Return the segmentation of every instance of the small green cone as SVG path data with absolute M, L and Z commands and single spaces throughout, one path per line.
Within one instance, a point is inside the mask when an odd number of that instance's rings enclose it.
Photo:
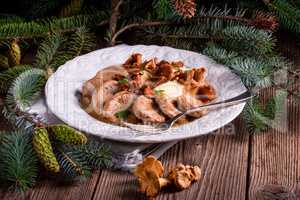
M 53 125 L 48 127 L 48 128 L 51 132 L 52 136 L 56 139 L 66 144 L 80 145 L 85 144 L 86 144 L 87 140 L 87 138 L 85 135 L 78 131 L 68 126 L 63 124 L 58 124 L 60 125 Z
M 52 172 L 57 173 L 60 171 L 60 167 L 58 162 L 55 156 L 49 139 L 47 130 L 44 128 L 36 128 L 34 133 L 33 136 L 33 146 L 41 162 L 45 167 L 48 170 Z

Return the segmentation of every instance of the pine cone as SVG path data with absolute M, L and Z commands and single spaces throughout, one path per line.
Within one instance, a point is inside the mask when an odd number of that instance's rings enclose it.
M 257 11 L 254 17 L 249 23 L 250 25 L 260 29 L 262 29 L 274 32 L 278 27 L 278 21 L 276 17 L 270 14 L 259 11 L 258 13 Z
M 78 131 L 66 125 L 62 124 L 58 125 L 56 125 L 50 126 L 48 127 L 51 132 L 52 136 L 56 139 L 66 144 L 71 144 L 78 145 L 85 144 L 87 141 L 87 139 L 85 135 Z
M 196 9 L 196 5 L 195 0 L 174 0 L 174 4 L 175 8 L 179 15 L 183 16 L 185 18 L 190 18 L 194 16 L 195 14 Z
M 12 39 L 11 45 L 8 52 L 8 62 L 11 67 L 16 66 L 14 65 L 19 65 L 21 60 L 21 50 L 16 39 L 14 39 L 13 41 Z
M 45 167 L 48 170 L 56 173 L 60 171 L 60 167 L 58 162 L 55 156 L 49 139 L 47 130 L 44 128 L 37 128 L 34 133 L 33 136 L 33 146 L 41 162 Z

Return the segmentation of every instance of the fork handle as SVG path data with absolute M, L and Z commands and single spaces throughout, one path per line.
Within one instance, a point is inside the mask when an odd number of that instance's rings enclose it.
M 185 114 L 188 114 L 192 112 L 199 111 L 205 109 L 217 109 L 219 108 L 231 106 L 239 104 L 245 102 L 250 99 L 254 97 L 254 95 L 248 90 L 243 93 L 235 97 L 222 101 L 217 102 L 204 105 L 202 105 L 198 107 L 190 109 L 186 111 L 185 110 Z
M 193 108 L 183 112 L 179 114 L 172 119 L 172 124 L 176 122 L 177 120 L 186 115 L 193 112 L 200 111 L 204 109 L 215 109 L 227 107 L 239 104 L 245 102 L 250 99 L 254 97 L 255 95 L 250 92 L 249 90 L 248 90 L 243 93 L 237 96 L 226 100 L 208 104 Z

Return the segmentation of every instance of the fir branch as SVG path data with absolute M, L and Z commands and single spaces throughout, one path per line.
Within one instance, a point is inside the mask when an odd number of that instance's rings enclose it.
M 204 54 L 212 58 L 218 63 L 225 64 L 225 65 L 230 63 L 232 59 L 238 57 L 238 53 L 233 51 L 227 51 L 226 49 L 220 48 L 214 45 L 210 45 L 203 50 L 203 54 Z
M 63 42 L 63 38 L 59 35 L 57 34 L 55 34 L 50 36 L 41 43 L 37 52 L 35 66 L 39 68 L 43 68 L 45 69 L 53 67 L 51 66 L 54 61 L 57 57 L 58 51 Z
M 30 65 L 17 65 L 17 66 L 10 68 L 0 73 L 0 92 L 2 93 L 6 93 L 11 84 L 15 78 L 16 78 L 22 73 L 32 68 L 32 66 Z
M 95 49 L 96 45 L 96 37 L 85 28 L 83 26 L 82 28 L 78 28 L 74 33 L 70 35 L 68 39 L 63 42 L 60 49 L 56 52 L 55 56 L 50 64 L 51 68 L 55 69 L 69 60 L 84 53 L 90 52 L 91 51 Z
M 90 15 L 78 15 L 69 17 L 61 18 L 53 18 L 49 20 L 47 20 L 50 25 L 49 29 L 53 32 L 63 33 L 76 31 L 77 29 L 81 27 L 100 26 L 104 25 L 108 23 L 108 17 L 106 12 L 97 12 L 97 13 Z
M 273 72 L 272 69 L 265 65 L 261 62 L 252 58 L 246 58 L 236 57 L 230 62 L 228 66 L 236 73 L 241 77 L 241 79 L 245 85 L 249 87 L 253 87 L 255 86 L 260 88 L 272 86 L 272 81 L 271 76 Z
M 21 22 L 19 23 L 11 23 L 0 25 L 0 39 L 20 38 L 27 38 L 38 37 L 42 37 L 47 35 L 49 31 L 48 27 L 40 24 L 36 22 Z
M 228 51 L 222 48 L 212 45 L 204 49 L 203 53 L 214 59 L 219 63 L 226 65 L 231 69 L 237 74 L 238 74 L 245 85 L 249 87 L 253 87 L 255 86 L 261 88 L 271 86 L 273 83 L 272 74 L 273 76 L 274 69 L 276 69 L 277 64 L 281 64 L 275 62 L 280 58 L 277 57 L 271 58 L 268 60 L 262 59 L 249 57 L 241 55 L 239 53 L 232 51 Z
M 0 20 L 0 26 L 3 25 L 7 24 L 16 23 L 24 22 L 24 19 L 17 16 L 8 16 L 10 17 L 6 16 L 8 17 L 1 17 Z
M 266 105 L 262 106 L 258 99 L 255 99 L 254 101 L 247 103 L 242 115 L 246 123 L 246 125 L 250 133 L 258 133 L 266 130 L 268 127 L 275 128 L 279 126 L 283 120 L 283 119 L 285 112 L 287 92 L 284 90 L 278 90 L 274 96 L 267 100 Z
M 246 54 L 251 54 L 262 55 L 266 54 L 271 53 L 274 48 L 275 44 L 275 40 L 269 32 L 261 30 L 256 29 L 252 27 L 242 26 L 232 26 L 234 27 L 229 27 L 225 28 L 222 32 L 223 38 L 224 36 L 224 41 L 223 45 L 224 45 L 228 48 L 238 51 L 242 51 Z
M 78 28 L 87 26 L 88 27 L 93 25 L 100 26 L 106 25 L 108 22 L 108 17 L 106 12 L 98 12 L 90 15 L 78 15 L 70 17 L 60 18 L 53 18 L 36 21 L 26 22 L 18 22 L 0 25 L 0 39 L 4 39 L 19 38 L 24 39 L 38 37 L 44 37 L 54 32 L 63 33 L 75 32 Z
M 158 19 L 169 19 L 174 16 L 174 12 L 175 13 L 170 3 L 170 0 L 154 0 L 152 5 L 156 13 Z
M 6 104 L 2 109 L 1 113 L 11 124 L 17 128 L 21 129 L 29 133 L 31 133 L 34 127 L 35 127 L 35 123 L 32 123 L 32 121 L 28 121 L 28 119 L 27 115 L 21 115 L 17 114 L 9 108 L 8 107 Z
M 81 54 L 89 52 L 95 49 L 96 45 L 96 39 L 95 35 L 89 32 L 86 28 L 82 27 L 83 28 L 80 28 L 75 32 L 71 35 L 70 39 L 68 42 L 69 49 L 68 50 L 66 53 L 74 57 L 81 55 Z
M 270 9 L 274 11 L 277 15 L 278 16 L 281 23 L 284 27 L 294 32 L 299 33 L 300 33 L 300 9 L 290 4 L 288 1 L 284 0 L 275 0 L 271 1 L 267 0 L 263 0 L 266 5 L 270 7 Z
M 61 145 L 56 144 L 54 148 L 55 149 L 54 151 L 56 155 L 58 161 L 60 165 L 62 171 L 64 175 L 68 177 L 70 179 L 82 178 L 87 177 L 91 175 L 91 171 L 84 159 L 84 157 L 80 157 L 69 150 L 67 146 Z
M 40 95 L 44 85 L 45 81 L 45 71 L 40 69 L 29 69 L 18 76 L 14 81 L 10 87 L 6 98 L 6 102 L 12 110 L 18 109 L 22 111 L 25 111 Z
M 259 104 L 257 100 L 252 102 L 247 103 L 243 111 L 242 116 L 245 122 L 245 124 L 249 133 L 253 134 L 255 133 L 259 133 L 266 130 L 267 129 L 267 125 L 265 119 L 263 107 Z
M 69 146 L 69 150 L 75 155 L 84 159 L 85 161 L 91 169 L 99 169 L 108 168 L 112 166 L 112 154 L 110 148 L 107 146 L 94 140 L 90 141 L 90 139 L 87 144 L 79 146 Z
M 20 131 L 16 131 L 9 134 L 4 134 L 0 147 L 0 179 L 7 183 L 11 186 L 17 191 L 24 192 L 35 184 L 37 176 L 38 168 L 38 164 L 36 156 L 33 150 L 30 138 L 27 134 Z

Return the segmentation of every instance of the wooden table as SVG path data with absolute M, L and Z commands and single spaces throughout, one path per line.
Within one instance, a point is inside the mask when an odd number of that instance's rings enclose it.
M 248 199 L 266 199 L 268 195 L 272 200 L 277 195 L 278 199 L 300 199 L 300 104 L 296 102 L 294 98 L 288 98 L 286 108 L 288 112 L 287 121 L 287 131 L 282 127 L 275 129 L 270 129 L 263 133 L 254 135 L 250 135 L 247 131 L 240 117 L 234 121 L 236 133 L 235 135 L 226 135 L 225 130 L 220 130 L 218 135 L 202 136 L 194 139 L 190 139 L 180 142 L 165 153 L 160 159 L 165 166 L 173 166 L 180 162 L 200 166 L 203 173 L 202 179 L 187 190 L 175 193 L 162 193 L 156 199 L 176 199 L 180 200 L 189 199 L 221 199 L 235 200 Z M 47 180 L 39 182 L 35 188 L 22 195 L 4 192 L 0 193 L 0 199 L 6 200 L 19 199 L 46 200 L 96 200 L 126 199 L 130 200 L 139 199 L 146 199 L 143 195 L 137 192 L 137 182 L 133 176 L 125 173 L 103 170 L 94 173 L 91 178 L 86 181 L 70 186 L 59 186 L 55 181 Z M 295 45 L 295 42 L 291 41 L 285 42 L 290 37 L 281 37 L 280 42 L 280 49 L 283 54 L 296 63 L 296 67 L 300 68 L 300 48 Z M 266 99 L 274 93 L 274 89 L 270 88 L 262 92 L 262 98 Z M 258 197 L 264 192 L 265 198 Z

